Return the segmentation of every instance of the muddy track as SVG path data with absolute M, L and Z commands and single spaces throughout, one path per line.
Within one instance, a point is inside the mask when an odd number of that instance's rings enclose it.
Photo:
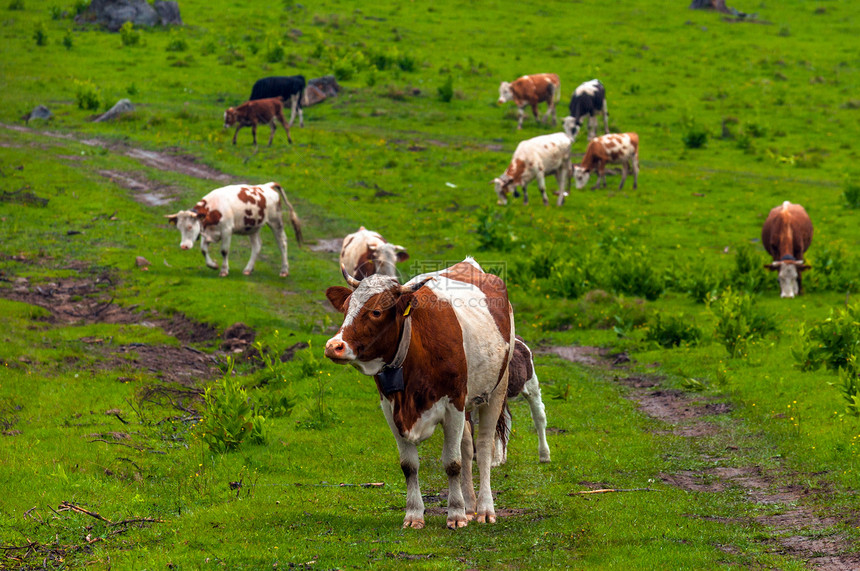
M 848 538 L 837 529 L 841 526 L 855 525 L 859 514 L 827 514 L 815 505 L 819 491 L 811 490 L 805 482 L 814 481 L 816 476 L 793 473 L 776 460 L 776 468 L 767 470 L 755 465 L 743 465 L 741 450 L 733 446 L 715 451 L 702 436 L 724 435 L 728 441 L 739 441 L 743 422 L 715 422 L 719 417 L 732 411 L 731 403 L 662 386 L 663 379 L 657 374 L 632 373 L 628 356 L 597 347 L 547 347 L 540 352 L 557 355 L 569 361 L 600 370 L 604 376 L 623 386 L 626 398 L 636 403 L 642 413 L 661 422 L 655 433 L 669 433 L 689 439 L 690 446 L 708 468 L 660 473 L 663 483 L 691 492 L 719 493 L 729 490 L 741 490 L 746 502 L 783 509 L 768 510 L 779 513 L 754 517 L 742 516 L 730 519 L 712 518 L 720 522 L 765 527 L 770 531 L 765 541 L 776 551 L 804 561 L 810 568 L 837 571 L 860 570 L 860 554 L 854 550 Z M 728 552 L 740 552 L 735 546 L 718 546 Z

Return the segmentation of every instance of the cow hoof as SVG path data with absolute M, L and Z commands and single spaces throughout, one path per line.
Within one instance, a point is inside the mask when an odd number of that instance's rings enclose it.
M 496 518 L 494 514 L 481 514 L 476 516 L 476 521 L 479 523 L 491 523 L 491 524 L 496 522 Z
M 423 520 L 405 520 L 403 524 L 402 528 L 423 529 L 425 524 Z
M 228 274 L 228 272 L 223 272 L 223 271 L 219 273 L 220 277 L 226 277 Z
M 245 270 L 244 269 L 243 274 L 246 275 L 246 276 L 251 274 L 252 272 L 252 270 Z
M 283 278 L 285 277 L 288 277 L 289 273 L 290 272 L 282 272 L 278 275 Z
M 465 519 L 451 519 L 447 520 L 447 529 L 455 529 L 467 527 L 468 523 L 468 520 L 464 518 Z
M 214 270 L 218 270 L 219 268 L 220 267 L 216 264 L 212 264 L 212 265 L 207 264 L 207 267 Z

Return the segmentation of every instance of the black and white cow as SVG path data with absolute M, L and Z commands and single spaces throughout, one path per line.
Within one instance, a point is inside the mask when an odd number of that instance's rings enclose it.
M 597 120 L 597 113 L 603 113 L 605 134 L 609 134 L 608 117 L 608 109 L 605 94 L 605 88 L 599 80 L 595 79 L 583 83 L 577 87 L 572 96 L 569 106 L 570 115 L 563 119 L 563 129 L 573 143 L 581 128 L 583 119 L 586 115 L 589 119 L 588 136 L 589 140 L 596 136 Z
M 280 97 L 285 105 L 290 104 L 291 114 L 289 124 L 292 128 L 297 112 L 299 117 L 301 127 L 303 127 L 303 119 L 302 102 L 306 85 L 305 77 L 301 75 L 293 76 L 273 76 L 260 79 L 255 82 L 249 100 L 253 100 Z

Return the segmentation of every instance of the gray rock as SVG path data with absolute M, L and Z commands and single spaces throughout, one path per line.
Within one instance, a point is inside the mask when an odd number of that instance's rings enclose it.
M 101 24 L 112 31 L 118 31 L 125 22 L 130 21 L 136 26 L 154 26 L 160 23 L 159 13 L 145 0 L 92 0 L 88 9 L 77 18 L 77 22 L 84 22 Z
M 160 22 L 162 26 L 182 26 L 183 24 L 179 11 L 178 2 L 165 0 L 156 0 L 154 3 L 154 8 L 160 18 Z
M 31 119 L 42 119 L 47 120 L 52 118 L 52 114 L 50 110 L 45 106 L 40 104 L 36 107 L 28 114 L 24 118 L 26 123 Z
M 134 107 L 129 99 L 121 99 L 109 110 L 102 115 L 95 119 L 95 122 L 101 122 L 115 119 L 120 115 L 134 110 Z
M 337 96 L 341 89 L 341 87 L 333 75 L 328 75 L 321 77 L 309 80 L 305 91 L 305 95 L 303 103 L 304 106 L 310 106 L 321 102 L 330 97 Z

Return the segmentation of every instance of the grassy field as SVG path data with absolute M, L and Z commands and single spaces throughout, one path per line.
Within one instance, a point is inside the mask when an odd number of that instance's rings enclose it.
M 728 22 L 718 13 L 687 10 L 687 2 L 541 3 L 370 2 L 254 3 L 182 1 L 184 27 L 111 33 L 74 24 L 72 3 L 17 0 L 0 5 L 0 90 L 0 434 L 0 568 L 390 568 L 509 568 L 660 569 L 860 567 L 858 485 L 860 424 L 856 356 L 860 348 L 857 126 L 860 115 L 860 13 L 846 0 L 735 6 L 758 15 L 752 22 Z M 321 349 L 342 319 L 325 301 L 325 287 L 342 283 L 335 254 L 320 246 L 356 230 L 361 224 L 408 248 L 411 259 L 399 267 L 403 278 L 472 256 L 507 279 L 519 333 L 535 348 L 548 419 L 552 464 L 539 464 L 526 403 L 513 401 L 514 429 L 507 463 L 492 474 L 499 523 L 445 530 L 446 485 L 439 433 L 420 448 L 427 528 L 401 531 L 406 487 L 372 379 L 324 360 Z M 499 208 L 490 181 L 503 172 L 518 141 L 554 130 L 528 119 L 518 133 L 514 105 L 497 106 L 498 82 L 537 72 L 557 72 L 562 82 L 561 118 L 575 85 L 597 76 L 607 88 L 611 130 L 639 133 L 641 170 L 638 191 L 609 176 L 609 191 L 572 191 L 561 209 L 514 200 Z M 290 277 L 279 279 L 277 250 L 269 232 L 253 275 L 241 275 L 250 249 L 244 239 L 233 240 L 231 275 L 223 279 L 203 265 L 202 255 L 178 249 L 179 234 L 164 219 L 224 183 L 280 181 L 304 222 L 305 247 L 290 239 Z M 223 110 L 245 100 L 258 77 L 295 73 L 311 78 L 336 73 L 343 92 L 305 111 L 305 126 L 254 149 L 249 132 L 222 130 Z M 804 205 L 816 226 L 801 298 L 783 301 L 758 238 L 767 211 L 787 199 Z M 223 453 L 206 442 L 214 421 L 236 419 L 243 401 L 252 403 L 260 438 Z M 127 97 L 136 110 L 113 123 L 89 120 Z M 249 346 L 228 334 L 237 322 L 256 333 Z M 39 103 L 53 111 L 50 121 L 21 119 Z M 632 491 L 582 494 L 600 488 Z

